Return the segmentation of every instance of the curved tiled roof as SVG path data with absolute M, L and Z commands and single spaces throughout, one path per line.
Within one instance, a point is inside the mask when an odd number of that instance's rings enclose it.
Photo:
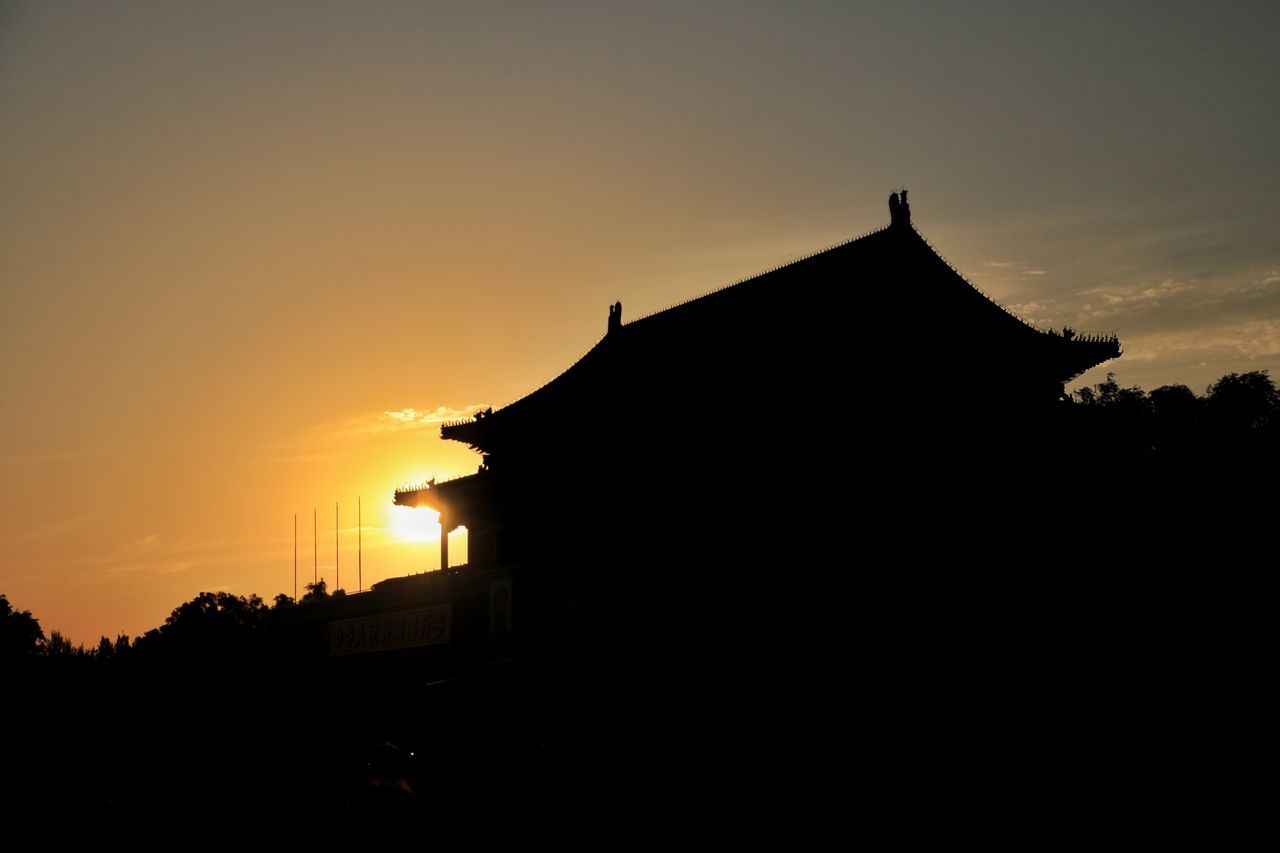
M 1068 339 L 1033 325 L 971 283 L 906 220 L 864 234 L 615 327 L 561 373 L 533 391 L 483 417 L 450 422 L 442 427 L 442 436 L 481 447 L 487 434 L 498 433 L 543 410 L 572 409 L 579 398 L 590 399 L 608 370 L 609 354 L 623 348 L 632 359 L 665 345 L 668 333 L 688 334 L 691 327 L 713 343 L 719 329 L 785 306 L 811 302 L 812 310 L 821 311 L 830 286 L 858 286 L 861 272 L 870 269 L 872 299 L 897 299 L 889 308 L 901 313 L 913 305 L 932 304 L 972 329 L 974 334 L 1016 339 L 1046 352 L 1057 381 L 1067 381 L 1092 366 L 1119 355 L 1119 344 L 1114 334 L 1090 334 Z M 888 270 L 904 270 L 914 295 L 874 296 L 895 287 L 877 280 Z

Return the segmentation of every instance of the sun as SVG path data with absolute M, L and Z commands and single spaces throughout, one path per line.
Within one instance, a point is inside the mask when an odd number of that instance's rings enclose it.
M 389 526 L 393 535 L 402 541 L 411 542 L 437 541 L 440 535 L 439 512 L 423 507 L 415 508 L 392 505 Z

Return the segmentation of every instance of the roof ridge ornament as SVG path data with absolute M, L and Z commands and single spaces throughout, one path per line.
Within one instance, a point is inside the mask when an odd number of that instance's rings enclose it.
M 621 327 L 622 305 L 620 301 L 610 305 L 608 318 L 607 333 L 611 333 Z
M 891 221 L 891 226 L 906 227 L 910 225 L 910 209 L 907 199 L 908 190 L 904 187 L 899 191 L 892 192 L 889 198 L 889 205 Z

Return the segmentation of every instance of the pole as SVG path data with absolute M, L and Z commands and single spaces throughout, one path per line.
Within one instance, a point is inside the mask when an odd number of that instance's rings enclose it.
M 338 503 L 335 501 L 335 580 L 334 591 L 336 592 L 340 587 L 339 550 L 339 512 Z
M 363 592 L 362 581 L 362 517 L 361 498 L 358 496 L 358 582 L 359 592 Z
M 313 585 L 318 582 L 318 549 L 317 526 L 317 510 L 313 507 Z
M 294 512 L 293 524 L 294 540 L 293 567 L 293 596 L 295 603 L 297 600 L 297 516 Z

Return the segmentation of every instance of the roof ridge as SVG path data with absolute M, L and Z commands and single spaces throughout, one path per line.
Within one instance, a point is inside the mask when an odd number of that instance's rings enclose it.
M 892 225 L 885 225 L 787 261 L 766 270 L 738 280 L 641 316 L 621 325 L 626 328 L 648 319 L 707 297 L 755 280 L 833 250 L 838 249 L 888 230 Z M 594 351 L 608 336 L 593 344 L 562 371 L 535 388 L 500 405 L 491 408 L 495 414 L 535 394 L 554 382 L 575 367 Z M 442 430 L 477 422 L 475 417 L 447 421 L 440 426 Z
M 838 249 L 888 230 L 892 226 L 886 225 L 784 262 L 761 272 L 740 279 L 643 315 L 623 324 L 623 326 L 629 326 L 710 296 L 747 283 L 833 250 Z
M 1040 333 L 1049 334 L 1049 330 L 1045 329 L 1023 317 L 993 297 L 969 279 L 945 256 L 941 253 L 915 225 L 911 223 L 910 228 L 930 250 L 933 254 L 965 283 L 988 302 L 1018 321 Z

